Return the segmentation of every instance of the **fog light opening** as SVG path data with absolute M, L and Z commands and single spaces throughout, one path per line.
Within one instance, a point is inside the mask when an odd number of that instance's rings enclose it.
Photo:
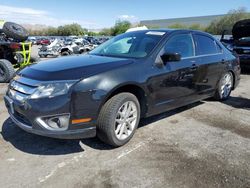
M 68 129 L 70 116 L 71 115 L 67 114 L 65 115 L 61 115 L 46 117 L 38 118 L 37 121 L 41 126 L 49 130 L 58 131 L 63 131 Z

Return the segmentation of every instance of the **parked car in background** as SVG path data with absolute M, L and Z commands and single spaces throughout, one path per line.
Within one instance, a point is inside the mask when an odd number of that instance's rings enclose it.
M 65 39 L 64 44 L 59 51 L 62 56 L 66 56 L 76 54 L 83 54 L 92 50 L 97 46 L 95 45 L 90 43 L 86 40 L 84 39 L 83 38 L 81 43 L 76 43 L 74 39 L 71 37 Z
M 36 43 L 38 45 L 48 45 L 52 42 L 48 39 L 46 38 L 41 38 L 37 40 Z
M 28 37 L 27 42 L 31 42 L 33 44 L 31 45 L 35 45 L 37 42 L 37 41 L 36 37 Z
M 97 38 L 89 36 L 89 37 L 84 38 L 88 41 L 90 41 L 88 42 L 94 45 L 100 45 L 102 42 Z
M 63 44 L 60 40 L 56 39 L 50 44 L 48 45 L 42 45 L 42 47 L 40 48 L 38 53 L 39 57 L 44 58 L 49 57 L 47 56 L 58 57 L 60 55 L 61 49 L 63 45 Z
M 142 31 L 129 32 L 115 37 L 93 50 L 87 55 L 59 58 L 27 67 L 19 72 L 17 76 L 10 84 L 4 99 L 11 118 L 15 124 L 28 132 L 49 137 L 62 138 L 84 138 L 97 136 L 103 141 L 114 146 L 121 146 L 127 143 L 134 134 L 141 117 L 147 117 L 208 98 L 213 97 L 218 100 L 226 100 L 230 95 L 231 91 L 238 86 L 240 78 L 240 68 L 238 59 L 219 42 L 207 33 L 188 30 L 148 30 Z
M 73 42 L 65 41 L 67 42 L 63 44 L 65 45 L 61 47 L 59 51 L 62 56 L 66 56 L 76 54 L 83 54 L 85 51 L 86 50 L 83 45 L 79 45 L 72 41 Z
M 78 45 L 78 44 L 82 44 L 83 40 L 83 38 L 75 36 L 69 36 L 70 39 L 72 39 L 72 41 Z
M 232 38 L 228 39 L 226 39 L 224 38 L 224 34 L 222 35 L 221 42 L 230 50 L 237 53 L 240 59 L 241 67 L 244 68 L 250 68 L 250 19 L 246 19 L 248 20 L 242 20 L 236 23 L 233 28 L 232 31 Z M 226 32 L 225 30 L 224 33 Z

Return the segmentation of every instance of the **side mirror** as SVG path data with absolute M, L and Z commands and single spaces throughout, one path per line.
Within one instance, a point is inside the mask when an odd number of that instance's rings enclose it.
M 181 59 L 181 55 L 178 53 L 163 53 L 165 54 L 161 55 L 161 58 L 164 64 L 168 62 L 174 61 L 177 62 L 175 61 L 180 61 Z

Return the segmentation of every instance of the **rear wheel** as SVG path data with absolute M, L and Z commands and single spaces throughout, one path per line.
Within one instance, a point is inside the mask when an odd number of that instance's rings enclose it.
M 116 147 L 121 146 L 127 143 L 131 139 L 134 134 L 139 122 L 140 118 L 140 105 L 137 99 L 133 94 L 129 93 L 121 93 L 116 95 L 107 101 L 102 108 L 98 118 L 97 127 L 97 136 L 104 142 L 111 145 Z
M 4 59 L 0 59 L 0 83 L 6 83 L 10 81 L 14 76 L 15 75 L 15 71 L 11 63 L 8 61 Z
M 216 100 L 220 100 L 220 101 L 228 99 L 231 93 L 233 86 L 233 76 L 231 72 L 228 72 L 224 74 L 223 75 L 220 80 L 215 94 L 214 97 Z

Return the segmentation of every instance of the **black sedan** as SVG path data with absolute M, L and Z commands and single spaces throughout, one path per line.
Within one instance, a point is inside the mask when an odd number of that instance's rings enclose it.
M 188 30 L 145 30 L 126 33 L 113 38 L 98 47 L 87 55 L 74 56 L 45 61 L 28 67 L 20 71 L 10 84 L 5 97 L 5 102 L 11 118 L 15 124 L 26 131 L 40 135 L 57 138 L 84 138 L 97 136 L 103 141 L 114 146 L 121 146 L 128 142 L 134 134 L 141 117 L 147 117 L 208 98 L 213 97 L 218 100 L 226 100 L 239 83 L 240 77 L 240 69 L 239 60 L 219 42 L 207 33 Z

